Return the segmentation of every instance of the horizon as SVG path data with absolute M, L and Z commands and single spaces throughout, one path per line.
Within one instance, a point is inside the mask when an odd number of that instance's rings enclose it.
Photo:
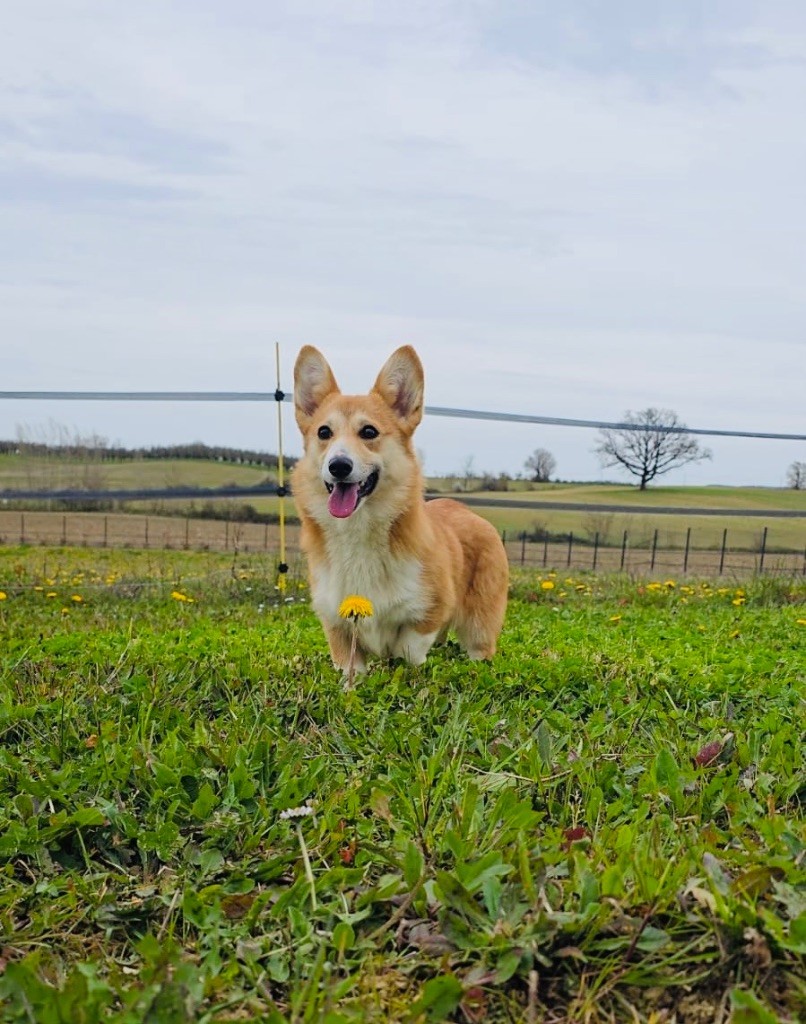
M 126 446 L 96 434 L 89 437 L 75 437 L 68 441 L 58 442 L 28 438 L 4 438 L 0 437 L 0 455 L 25 454 L 21 449 L 26 445 L 45 449 L 48 454 L 70 449 L 85 449 L 91 452 L 122 451 L 133 454 L 152 451 L 200 447 L 213 451 L 217 449 L 277 459 L 280 454 L 277 449 L 263 449 L 204 442 L 197 439 L 178 442 L 159 442 L 155 444 Z M 635 477 L 625 474 L 626 479 L 606 478 L 587 479 L 564 477 L 558 474 L 545 481 L 530 480 L 524 472 L 509 473 L 505 470 L 472 468 L 468 474 L 461 466 L 447 473 L 429 473 L 422 467 L 425 480 L 454 480 L 467 479 L 477 483 L 489 476 L 496 479 L 507 478 L 510 482 L 531 483 L 534 489 L 555 485 L 621 487 L 638 487 Z M 787 485 L 716 483 L 681 484 L 666 482 L 664 474 L 648 482 L 647 489 L 667 488 L 672 489 L 720 488 L 727 489 L 751 489 L 795 491 L 803 490 Z M 152 461 L 216 461 L 212 456 L 195 459 L 189 456 L 167 454 Z M 282 456 L 285 461 L 295 461 L 300 457 L 283 451 Z M 1 451 L 6 445 L 19 445 L 17 452 Z M 41 453 L 32 451 L 34 458 Z

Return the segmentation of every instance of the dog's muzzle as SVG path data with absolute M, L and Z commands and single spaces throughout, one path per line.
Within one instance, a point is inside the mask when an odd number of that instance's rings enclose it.
M 332 458 L 328 464 L 328 471 L 333 478 L 332 482 L 326 480 L 325 484 L 329 493 L 328 508 L 330 514 L 337 518 L 347 518 L 355 512 L 361 500 L 371 494 L 378 482 L 379 474 L 377 470 L 373 470 L 363 481 L 348 480 L 354 469 L 352 461 L 342 456 Z

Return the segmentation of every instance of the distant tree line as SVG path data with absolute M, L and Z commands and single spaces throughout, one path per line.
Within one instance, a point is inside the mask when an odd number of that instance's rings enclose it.
M 175 445 L 128 448 L 107 443 L 104 438 L 72 438 L 57 444 L 28 440 L 0 440 L 0 454 L 23 454 L 36 457 L 49 457 L 56 456 L 74 461 L 108 461 L 173 460 L 177 459 L 207 461 L 261 467 L 270 470 L 278 470 L 278 455 L 249 449 L 207 445 L 200 442 Z M 295 458 L 286 456 L 283 461 L 289 468 L 297 462 Z

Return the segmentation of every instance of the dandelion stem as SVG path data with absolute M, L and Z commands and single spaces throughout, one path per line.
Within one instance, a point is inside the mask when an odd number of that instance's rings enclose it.
M 353 618 L 353 623 L 350 652 L 348 665 L 347 680 L 345 686 L 346 689 L 352 689 L 355 672 L 355 659 L 357 644 L 357 632 L 358 624 L 357 619 Z

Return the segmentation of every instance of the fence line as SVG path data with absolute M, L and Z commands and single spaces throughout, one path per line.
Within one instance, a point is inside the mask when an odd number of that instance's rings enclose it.
M 650 574 L 662 572 L 680 572 L 683 576 L 702 575 L 731 576 L 753 574 L 786 575 L 806 575 L 806 546 L 802 551 L 786 550 L 770 552 L 768 528 L 764 527 L 758 550 L 728 549 L 728 529 L 723 529 L 721 547 L 696 548 L 693 543 L 693 529 L 688 527 L 683 547 L 658 547 L 658 531 L 654 530 L 651 545 L 631 546 L 629 531 L 624 530 L 620 542 L 605 545 L 597 531 L 591 541 L 582 541 L 571 532 L 565 540 L 561 537 L 533 539 L 523 532 L 509 539 L 504 535 L 504 545 L 511 563 L 522 567 L 561 570 L 613 571 Z
M 680 426 L 674 427 L 502 412 L 425 405 L 425 415 L 492 421 L 600 429 L 689 434 L 703 436 L 806 441 L 805 434 L 730 430 L 711 428 L 691 428 Z M 208 392 L 140 391 L 0 391 L 0 399 L 15 400 L 39 400 L 191 402 L 249 402 L 292 401 L 294 396 L 279 389 L 273 392 L 212 391 Z
M 470 506 L 525 510 L 570 511 L 655 515 L 674 515 L 763 518 L 806 518 L 806 509 L 738 509 L 706 507 L 603 504 L 542 500 L 528 500 L 479 497 L 473 495 L 451 493 L 450 497 Z M 43 490 L 0 489 L 0 501 L 62 501 L 67 502 L 173 500 L 202 498 L 211 499 L 222 498 L 277 497 L 278 485 L 239 486 L 232 485 L 217 488 L 181 487 L 142 489 L 82 490 L 77 489 Z M 426 501 L 449 496 L 441 493 L 426 493 Z M 290 486 L 286 484 L 282 487 L 284 497 L 293 497 Z
M 750 573 L 806 575 L 806 551 L 772 551 L 773 536 L 765 529 L 757 550 L 728 548 L 728 528 L 722 530 L 721 545 L 697 548 L 695 531 L 689 526 L 684 546 L 659 546 L 657 528 L 651 538 L 632 539 L 628 529 L 611 543 L 597 531 L 592 539 L 582 539 L 573 533 L 536 538 L 524 532 L 501 536 L 510 561 L 514 566 L 571 571 L 622 571 L 636 574 L 681 573 L 685 575 L 746 575 Z M 203 550 L 278 553 L 280 532 L 275 524 L 140 513 L 98 513 L 14 512 L 0 510 L 0 543 L 57 547 L 78 546 L 105 548 L 142 548 L 154 550 Z M 289 561 L 299 561 L 299 528 L 291 524 L 288 528 Z

